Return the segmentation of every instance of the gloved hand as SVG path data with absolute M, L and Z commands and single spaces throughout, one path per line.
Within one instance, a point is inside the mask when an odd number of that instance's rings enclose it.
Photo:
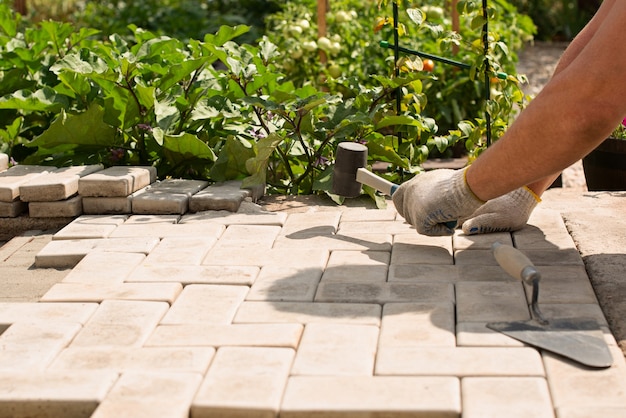
M 469 218 L 460 220 L 463 232 L 468 235 L 498 232 L 509 232 L 519 230 L 525 226 L 533 210 L 541 200 L 533 191 L 526 187 L 522 187 L 507 194 L 491 200 L 474 212 Z
M 392 199 L 399 214 L 404 217 L 406 221 L 415 227 L 418 233 L 432 236 L 441 235 L 452 235 L 457 221 L 462 218 L 467 218 L 475 212 L 484 202 L 477 198 L 467 184 L 465 177 L 465 169 L 461 170 L 440 169 L 427 172 L 419 175 L 407 182 L 402 184 L 392 195 Z

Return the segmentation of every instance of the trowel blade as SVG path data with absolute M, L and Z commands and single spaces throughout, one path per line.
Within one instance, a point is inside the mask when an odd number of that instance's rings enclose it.
M 595 320 L 580 318 L 570 319 L 551 319 L 547 325 L 542 325 L 533 320 L 527 321 L 489 323 L 486 327 L 500 332 L 510 337 L 535 347 L 543 349 L 570 359 L 589 367 L 600 368 L 606 368 L 612 365 L 613 359 L 605 340 L 603 334 Z

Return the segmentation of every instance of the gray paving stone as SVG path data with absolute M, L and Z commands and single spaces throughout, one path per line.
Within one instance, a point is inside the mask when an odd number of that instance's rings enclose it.
M 63 370 L 55 371 L 48 370 L 40 372 L 21 371 L 0 372 L 0 417 L 5 418 L 28 417 L 86 417 L 91 415 L 98 405 L 105 397 L 118 378 L 118 373 L 109 370 L 91 371 L 74 370 L 70 371 Z
M 271 266 L 266 266 L 262 268 L 258 277 L 252 286 L 245 300 L 268 301 L 291 301 L 312 302 L 314 298 L 322 273 L 322 268 L 312 268 L 302 269 L 293 267 Z
M 526 346 L 521 342 L 509 337 L 502 333 L 493 330 L 487 327 L 485 322 L 456 322 L 456 328 L 457 346 L 480 347 L 519 347 Z
M 47 293 L 42 296 L 41 300 L 45 302 L 101 302 L 108 299 L 130 300 L 163 301 L 167 302 L 171 304 L 175 300 L 182 290 L 182 285 L 179 283 L 137 283 L 103 284 L 67 283 L 56 283 Z
M 383 310 L 379 343 L 379 347 L 426 346 L 455 346 L 455 311 L 453 303 L 430 303 L 389 303 L 384 305 Z
M 122 283 L 127 276 L 145 259 L 145 255 L 140 253 L 102 252 L 94 252 L 86 254 L 81 260 L 63 279 L 63 283 L 88 283 L 95 284 L 99 283 L 103 284 Z
M 584 264 L 580 255 L 575 248 L 561 250 L 557 249 L 551 250 L 524 250 L 524 252 L 531 261 L 531 262 L 537 266 L 561 266 L 574 265 L 583 266 Z
M 504 377 L 521 376 L 545 376 L 541 356 L 536 349 L 524 347 L 440 347 L 381 347 L 378 352 L 376 363 L 376 375 L 407 375 L 475 377 L 482 376 L 500 376 Z
M 84 215 L 76 219 L 52 236 L 54 240 L 78 239 L 101 238 L 106 238 L 120 225 L 127 219 L 127 215 Z
M 25 203 L 18 200 L 19 201 L 7 202 L 0 202 L 0 217 L 9 218 L 14 218 L 19 216 L 28 210 L 28 204 Z
M 65 200 L 77 194 L 78 190 L 78 183 L 80 178 L 93 173 L 103 170 L 104 167 L 100 164 L 94 165 L 74 166 L 55 169 L 43 176 L 39 176 L 20 185 L 19 190 L 19 194 L 20 200 L 27 202 L 49 202 Z
M 246 301 L 240 305 L 233 322 L 238 323 L 298 323 L 303 324 L 315 322 L 320 323 L 339 323 L 373 325 L 380 325 L 381 306 L 377 304 L 349 303 L 318 303 L 296 302 L 268 302 Z
M 19 187 L 23 184 L 56 169 L 54 167 L 31 165 L 16 165 L 1 173 L 0 174 L 0 202 L 12 203 L 19 198 Z
M 225 229 L 225 226 L 218 223 L 176 224 L 163 222 L 154 224 L 146 223 L 124 223 L 113 230 L 110 235 L 111 238 L 132 237 L 155 237 L 159 238 L 174 237 L 190 237 L 194 236 L 219 238 Z
M 169 373 L 147 372 L 131 372 L 122 374 L 118 381 L 98 407 L 91 418 L 115 418 L 125 416 L 131 416 L 135 418 L 167 417 L 172 418 L 187 418 L 193 398 L 202 380 L 202 375 L 198 373 Z
M 537 250 L 541 249 L 552 250 L 559 250 L 576 249 L 575 244 L 572 238 L 564 227 L 562 228 L 549 230 L 536 228 L 532 226 L 527 226 L 521 230 L 513 233 L 516 248 L 523 250 Z
M 540 284 L 539 303 L 544 304 L 564 303 L 569 304 L 596 304 L 597 300 L 584 266 L 573 266 L 565 265 L 563 266 L 542 266 L 538 268 L 542 276 Z M 532 286 L 525 286 L 528 300 L 531 300 L 532 294 Z
M 324 271 L 322 278 L 323 283 L 339 282 L 360 283 L 382 283 L 386 282 L 388 273 L 388 267 L 385 263 L 378 265 L 340 265 L 327 267 Z
M 513 245 L 513 241 L 510 233 L 506 232 L 494 233 L 486 234 L 466 235 L 459 229 L 457 229 L 453 237 L 453 246 L 455 250 L 466 249 L 473 249 L 490 250 L 493 243 L 497 242 L 508 245 Z
M 79 371 L 86 370 L 96 371 L 101 370 L 113 370 L 119 373 L 148 371 L 159 372 L 182 372 L 205 373 L 215 353 L 215 349 L 210 347 L 117 347 L 107 346 L 105 347 L 69 347 L 62 351 L 56 358 L 49 369 L 58 371 L 67 370 Z
M 297 349 L 303 330 L 303 325 L 299 324 L 243 324 L 219 325 L 205 323 L 201 324 L 172 324 L 157 326 L 144 346 L 206 346 L 221 347 L 228 346 L 285 347 Z
M 127 301 L 119 300 L 107 300 L 102 302 L 97 310 L 71 343 L 71 347 L 88 347 L 119 346 L 138 347 L 142 346 L 169 308 L 168 304 L 164 302 Z
M 9 158 L 7 154 L 1 153 L 0 154 L 0 172 L 2 172 L 8 169 L 9 162 Z
M 39 323 L 44 324 L 48 322 L 74 322 L 84 324 L 94 313 L 99 305 L 95 303 L 51 303 L 35 302 L 31 303 L 27 302 L 19 303 L 4 303 L 0 302 L 0 323 L 4 324 L 21 323 Z
M 183 214 L 187 212 L 189 208 L 189 201 L 190 197 L 207 187 L 209 183 L 205 181 L 195 180 L 173 179 L 167 179 L 162 181 L 158 181 L 147 187 L 144 192 L 133 197 L 132 206 L 132 212 L 136 214 L 146 214 L 150 215 L 161 214 Z
M 207 285 L 189 285 L 185 287 L 180 295 L 173 304 L 161 322 L 163 324 L 213 324 L 222 325 L 231 323 L 239 306 L 244 299 L 249 289 L 247 286 Z
M 455 287 L 456 295 L 457 322 L 491 322 L 526 320 L 530 319 L 530 314 L 523 287 L 522 282 L 465 282 L 457 283 Z
M 326 283 L 322 281 L 319 286 L 315 298 L 315 302 L 352 303 L 375 303 L 412 302 L 454 302 L 454 285 L 447 283 L 384 283 L 334 282 Z
M 211 366 L 192 404 L 191 413 L 192 417 L 233 417 L 238 416 L 277 417 L 295 350 L 284 348 L 242 347 L 224 347 L 219 349 Z
M 110 215 L 124 215 L 132 213 L 132 202 L 135 195 L 128 195 L 130 196 L 118 197 L 90 197 L 84 196 L 82 197 L 83 207 L 83 213 L 91 215 L 101 215 L 105 214 Z
M 459 279 L 459 266 L 449 265 L 414 264 L 393 264 L 389 266 L 388 281 L 400 283 L 428 283 L 432 282 L 439 283 L 456 283 Z
M 125 280 L 127 282 L 177 282 L 184 285 L 195 284 L 234 285 L 242 285 L 249 286 L 253 284 L 259 273 L 260 268 L 249 266 L 213 266 L 167 265 L 160 264 L 158 265 L 142 265 L 133 270 Z
M 153 249 L 145 260 L 144 265 L 200 265 L 200 264 L 208 252 L 214 245 L 217 241 L 215 237 L 209 236 L 184 236 L 176 237 L 170 236 L 162 239 L 160 243 Z
M 491 250 L 467 249 L 462 249 L 454 252 L 454 264 L 461 266 L 466 266 L 470 265 L 475 266 L 498 266 L 497 262 L 493 255 Z
M 311 323 L 306 325 L 291 371 L 291 375 L 328 376 L 371 376 L 373 373 L 379 330 L 378 326 L 366 325 L 334 324 L 321 324 Z
M 242 202 L 245 198 L 250 196 L 250 191 L 246 189 L 241 189 L 241 181 L 230 181 L 228 182 L 214 184 L 193 195 L 189 201 L 189 210 L 192 212 L 199 212 L 213 210 L 219 211 L 224 210 L 231 212 L 237 212 Z
M 415 233 L 408 234 L 399 234 L 394 236 L 392 252 L 391 264 L 454 264 L 452 248 L 452 241 L 451 237 L 428 237 Z
M 312 418 L 320 416 L 320 411 L 327 411 L 326 417 L 365 418 L 374 416 L 387 417 L 459 417 L 461 412 L 461 397 L 459 380 L 454 377 L 418 377 L 376 376 L 372 377 L 356 376 L 294 376 L 289 379 L 281 408 L 281 418 Z
M 514 418 L 554 418 L 554 413 L 547 383 L 544 378 L 527 377 L 507 378 L 478 378 L 468 377 L 461 380 L 463 418 L 501 417 Z
M 81 196 L 75 196 L 64 200 L 58 201 L 30 202 L 28 205 L 29 216 L 32 218 L 64 218 L 62 217 L 70 218 L 79 216 L 83 214 L 83 204 Z
M 279 236 L 274 245 L 275 248 L 302 246 L 309 248 L 317 248 L 326 249 L 330 251 L 339 250 L 362 251 L 382 251 L 391 252 L 391 242 L 392 236 L 388 234 L 371 233 L 351 234 L 308 235 L 300 235 L 297 233 L 286 236 Z
M 79 186 L 78 193 L 84 197 L 124 197 L 132 194 L 156 181 L 157 174 L 155 167 L 123 166 L 116 166 L 82 177 L 79 181 Z
M 598 304 L 575 304 L 558 303 L 554 304 L 541 304 L 540 307 L 545 317 L 550 318 L 578 318 L 582 317 L 596 320 L 600 326 L 608 326 L 607 321 L 602 310 Z

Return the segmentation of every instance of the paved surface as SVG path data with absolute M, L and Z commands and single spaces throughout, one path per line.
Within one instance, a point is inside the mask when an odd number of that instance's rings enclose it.
M 313 198 L 272 198 L 260 206 L 244 201 L 238 212 L 210 211 L 179 216 L 118 215 L 82 216 L 63 229 L 17 236 L 1 248 L 0 357 L 0 416 L 191 417 L 364 417 L 451 416 L 476 417 L 623 417 L 626 413 L 626 363 L 606 321 L 585 268 L 584 259 L 600 287 L 619 295 L 624 261 L 626 223 L 621 217 L 625 195 L 551 190 L 526 229 L 516 233 L 438 238 L 418 236 L 392 209 L 374 210 L 358 199 L 348 207 L 333 206 Z M 540 304 L 547 317 L 588 316 L 602 325 L 615 361 L 611 368 L 594 371 L 485 329 L 486 322 L 528 319 L 527 289 L 507 276 L 496 264 L 488 249 L 493 241 L 514 244 L 538 265 L 544 276 Z

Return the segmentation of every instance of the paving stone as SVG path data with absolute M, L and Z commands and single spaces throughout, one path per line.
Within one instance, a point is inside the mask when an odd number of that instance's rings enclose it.
M 221 236 L 225 229 L 225 226 L 217 223 L 185 224 L 175 224 L 163 222 L 154 224 L 146 223 L 125 223 L 117 227 L 110 235 L 111 238 L 134 237 L 155 237 L 159 238 L 174 237 L 210 237 L 217 238 Z
M 19 186 L 56 169 L 54 167 L 31 165 L 16 165 L 1 173 L 0 174 L 0 202 L 12 203 L 19 198 Z
M 145 346 L 211 346 L 215 347 L 232 346 L 283 347 L 297 349 L 304 327 L 300 324 L 243 324 L 219 325 L 203 323 L 199 324 L 163 325 L 157 327 L 145 344 Z
M 370 325 L 328 324 L 311 323 L 306 325 L 291 371 L 291 375 L 343 376 L 352 376 L 356 375 L 371 376 L 373 372 L 379 332 L 379 327 Z
M 3 372 L 11 370 L 15 371 L 34 370 L 44 370 L 61 351 L 65 347 L 70 343 L 81 327 L 79 323 L 63 322 L 50 322 L 44 324 L 43 322 L 29 323 L 22 322 L 13 324 L 0 335 L 0 371 Z
M 79 186 L 78 193 L 84 197 L 123 197 L 128 196 L 156 181 L 157 175 L 156 168 L 147 166 L 142 167 L 136 166 L 116 166 L 82 177 L 79 181 Z
M 1 153 L 0 154 L 0 172 L 2 172 L 8 169 L 9 163 L 9 158 L 7 154 Z
M 7 302 L 36 302 L 49 290 L 52 285 L 61 281 L 67 273 L 67 270 L 48 269 L 43 271 L 32 267 L 26 269 L 22 266 L 10 267 L 1 266 L 0 269 L 0 276 L 2 279 L 2 284 L 0 287 L 0 301 Z
M 58 201 L 30 202 L 28 205 L 29 216 L 32 218 L 64 218 L 77 217 L 83 214 L 83 205 L 81 196 L 75 196 L 66 200 Z
M 246 189 L 241 189 L 241 181 L 229 181 L 227 182 L 214 184 L 195 194 L 189 199 L 189 210 L 192 212 L 197 212 L 213 210 L 219 211 L 224 210 L 231 212 L 237 212 L 243 200 L 250 195 L 250 191 Z
M 395 209 L 391 204 L 386 209 L 369 209 L 361 207 L 353 208 L 345 208 L 341 213 L 341 222 L 360 222 L 383 221 L 393 221 L 396 219 L 397 213 Z
M 274 248 L 283 248 L 299 246 L 304 246 L 307 248 L 315 248 L 326 249 L 330 251 L 340 250 L 359 251 L 382 251 L 391 252 L 391 240 L 392 236 L 388 234 L 371 233 L 351 234 L 347 235 L 343 234 L 313 235 L 306 234 L 300 235 L 296 233 L 288 236 L 279 236 L 274 244 Z
M 482 266 L 498 266 L 497 262 L 493 255 L 491 250 L 466 249 L 462 249 L 454 252 L 454 264 L 461 266 L 463 265 Z
M 127 301 L 117 300 L 108 300 L 102 302 L 98 309 L 71 343 L 72 347 L 109 346 L 122 346 L 137 347 L 142 346 L 169 308 L 168 304 L 164 302 Z
M 596 320 L 600 326 L 608 326 L 607 321 L 602 310 L 598 304 L 573 304 L 558 303 L 554 304 L 541 304 L 540 307 L 543 314 L 546 318 L 580 318 L 582 317 Z
M 386 283 L 334 282 L 325 283 L 323 280 L 319 285 L 315 298 L 315 302 L 352 303 L 350 302 L 369 303 L 414 302 L 454 302 L 454 285 L 447 283 Z
M 626 407 L 605 407 L 598 405 L 594 406 L 581 408 L 577 406 L 568 407 L 570 406 L 561 407 L 557 409 L 557 418 L 593 418 L 597 417 L 608 418 L 623 418 L 626 414 Z
M 324 271 L 322 278 L 323 283 L 339 282 L 360 283 L 378 283 L 380 284 L 386 282 L 388 273 L 388 266 L 384 263 L 379 265 L 344 265 L 327 267 Z
M 144 264 L 149 265 L 199 265 L 209 251 L 217 241 L 215 237 L 209 236 L 188 236 L 174 237 L 170 236 L 162 239 L 160 243 L 153 249 L 145 260 Z
M 209 251 L 202 264 L 218 266 L 223 265 L 233 265 L 231 264 L 250 266 L 274 266 L 279 265 L 285 267 L 294 267 L 302 269 L 319 268 L 325 268 L 329 256 L 328 251 L 316 249 L 298 248 L 275 248 L 271 249 L 259 248 L 248 248 L 244 251 L 238 248 L 222 247 L 217 246 Z
M 181 219 L 180 215 L 173 215 L 169 214 L 161 215 L 157 215 L 143 214 L 141 215 L 132 215 L 123 223 L 126 225 L 130 224 L 134 225 L 138 224 L 142 225 L 151 224 L 159 224 L 163 223 L 168 224 L 176 224 Z
M 390 303 L 384 305 L 383 309 L 379 343 L 379 347 L 428 346 L 455 346 L 455 311 L 453 303 Z
M 366 418 L 376 416 L 393 418 L 398 417 L 459 417 L 461 412 L 461 397 L 459 380 L 454 377 L 414 377 L 376 376 L 372 377 L 356 376 L 293 376 L 288 381 L 280 413 L 281 418 L 311 418 L 323 416 L 349 418 Z
M 158 238 L 144 238 L 136 237 L 134 238 L 89 239 L 65 240 L 58 240 L 49 242 L 35 257 L 35 266 L 39 268 L 69 268 L 73 267 L 77 264 L 89 253 L 93 251 L 104 251 L 136 253 L 147 254 L 160 242 Z
M 539 299 L 539 303 L 543 304 L 548 303 L 589 304 L 597 303 L 595 293 L 591 285 L 584 266 L 566 266 L 542 266 L 538 268 L 542 277 L 540 284 Z M 525 286 L 528 300 L 532 299 L 532 286 Z
M 454 263 L 452 253 L 449 249 L 438 246 L 422 245 L 418 245 L 399 243 L 394 242 L 391 255 L 391 264 L 448 264 L 450 265 Z
M 493 266 L 491 265 L 479 265 L 467 264 L 458 266 L 459 280 L 460 282 L 479 281 L 486 282 L 490 281 L 499 282 L 507 282 L 516 281 L 511 276 L 498 265 Z
M 162 320 L 161 324 L 199 324 L 203 323 L 216 324 L 229 324 L 231 323 L 239 305 L 244 299 L 249 289 L 247 286 L 205 285 L 187 285 Z
M 192 404 L 191 414 L 194 418 L 215 417 L 256 416 L 254 417 L 277 417 L 295 350 L 284 348 L 242 347 L 224 347 L 219 349 L 211 366 Z
M 449 265 L 414 264 L 391 264 L 389 267 L 388 282 L 405 283 L 456 283 L 459 279 L 459 266 Z
M 84 215 L 76 219 L 52 236 L 54 240 L 77 239 L 100 238 L 106 238 L 114 231 L 116 227 L 122 224 L 128 217 L 124 215 Z
M 108 346 L 104 347 L 68 347 L 59 354 L 48 370 L 72 370 L 76 371 L 93 370 L 112 370 L 120 373 L 136 371 L 171 372 L 188 372 L 205 373 L 215 353 L 215 349 L 210 347 L 117 347 Z
M 282 235 L 295 237 L 308 236 L 328 235 L 333 234 L 337 231 L 341 214 L 339 211 L 327 211 L 325 212 L 317 212 L 295 213 L 289 214 L 283 226 Z
M 94 165 L 75 166 L 59 168 L 50 172 L 43 176 L 39 176 L 19 186 L 19 194 L 20 200 L 27 202 L 46 202 L 61 201 L 69 198 L 78 193 L 78 183 L 80 178 L 93 173 L 103 170 L 104 167 L 99 163 Z
M 368 304 L 358 303 L 354 304 L 340 303 L 317 303 L 295 302 L 268 302 L 246 301 L 240 305 L 233 322 L 238 323 L 299 323 L 303 324 L 315 322 L 322 323 L 340 323 L 351 324 L 380 325 L 381 306 L 377 304 Z
M 599 407 L 626 408 L 626 381 L 623 376 L 626 369 L 622 352 L 617 346 L 609 347 L 616 363 L 608 369 L 598 369 L 588 368 L 554 354 L 544 352 L 543 356 L 554 407 L 558 409 L 566 407 L 571 408 L 575 407 L 580 408 Z
M 128 195 L 130 196 L 118 197 L 88 197 L 84 196 L 82 197 L 83 207 L 83 213 L 91 215 L 101 215 L 105 214 L 112 215 L 124 215 L 132 213 L 132 202 L 135 195 Z
M 201 266 L 179 265 L 174 266 L 168 265 L 141 265 L 132 271 L 130 275 L 126 277 L 125 282 L 178 282 L 185 286 L 191 284 L 203 284 L 240 285 L 249 286 L 253 284 L 259 273 L 260 268 L 249 266 Z
M 456 322 L 456 336 L 457 346 L 480 347 L 521 347 L 526 344 L 486 327 L 486 322 Z
M 338 266 L 381 266 L 379 265 L 388 266 L 390 259 L 390 253 L 382 251 L 343 251 L 340 250 L 336 251 L 332 251 L 327 264 L 327 268 Z
M 510 418 L 554 418 L 554 412 L 547 383 L 544 378 L 525 377 L 511 378 L 478 378 L 468 377 L 461 380 L 463 418 L 505 417 Z
M 492 322 L 526 320 L 530 319 L 530 313 L 524 293 L 523 285 L 519 282 L 462 282 L 456 284 L 456 298 L 457 322 Z
M 221 247 L 233 247 L 237 248 L 254 246 L 271 249 L 281 229 L 279 226 L 251 225 L 232 225 L 227 227 L 223 234 L 220 237 L 219 243 L 217 245 Z
M 132 372 L 123 374 L 90 418 L 115 418 L 125 416 L 131 416 L 135 418 L 152 418 L 158 416 L 172 418 L 187 418 L 193 398 L 202 380 L 202 375 L 198 373 L 164 373 L 142 372 Z
M 162 301 L 172 303 L 183 289 L 181 283 L 137 283 L 105 284 L 65 283 L 59 283 L 52 286 L 50 290 L 41 298 L 42 301 L 49 302 L 99 302 L 109 299 L 131 300 Z
M 75 322 L 83 324 L 93 315 L 99 305 L 95 303 L 30 303 L 26 302 L 20 303 L 4 303 L 0 302 L 0 324 L 23 323 L 40 323 L 44 324 L 50 322 Z
M 103 284 L 122 283 L 127 276 L 146 258 L 144 254 L 138 253 L 102 252 L 93 252 L 87 254 L 63 279 L 63 283 L 88 283 L 95 284 L 99 283 Z
M 458 228 L 453 235 L 453 246 L 455 250 L 466 249 L 472 249 L 491 250 L 492 245 L 496 242 L 503 244 L 513 246 L 513 241 L 510 233 L 506 232 L 493 233 L 487 234 L 466 235 Z
M 158 181 L 146 188 L 144 192 L 133 197 L 132 206 L 132 212 L 136 214 L 147 214 L 151 215 L 158 214 L 183 214 L 187 212 L 189 208 L 189 201 L 190 197 L 207 187 L 209 183 L 205 181 L 196 180 L 174 179 L 167 179 L 162 181 Z
M 41 372 L 27 371 L 20 371 L 0 372 L 0 417 L 7 418 L 40 417 L 44 418 L 67 417 L 87 417 L 91 415 L 98 405 L 105 397 L 118 378 L 118 374 L 113 371 L 85 371 L 77 370 L 67 371 L 63 370 L 57 371 L 46 370 Z
M 460 377 L 473 376 L 500 376 L 504 377 L 519 376 L 544 376 L 544 370 L 540 354 L 534 348 L 518 347 L 440 347 L 380 347 L 378 353 L 376 361 L 376 375 L 413 375 L 436 376 L 456 376 Z
M 322 273 L 322 268 L 313 268 L 301 269 L 292 267 L 270 266 L 265 266 L 260 270 L 260 274 L 252 286 L 245 300 L 268 301 L 291 301 L 312 302 L 314 298 Z
M 14 218 L 19 216 L 28 210 L 28 204 L 20 201 L 6 202 L 0 202 L 0 217 L 7 218 Z
M 243 213 L 234 213 L 227 211 L 207 211 L 193 214 L 186 214 L 181 219 L 180 224 L 194 223 L 215 222 L 224 225 L 275 225 L 282 226 L 287 217 L 287 213 L 275 212 Z
M 584 264 L 579 252 L 574 248 L 569 249 L 559 250 L 558 249 L 552 250 L 525 250 L 523 251 L 535 266 L 557 266 L 576 265 L 583 266 Z
M 556 230 L 550 230 L 540 229 L 532 226 L 528 226 L 520 230 L 513 233 L 516 248 L 524 251 L 527 250 L 537 250 L 541 249 L 554 250 L 558 250 L 577 249 L 572 238 L 564 227 Z
M 375 232 L 395 235 L 402 234 L 411 234 L 409 233 L 417 234 L 414 228 L 410 225 L 404 222 L 394 221 L 376 221 L 364 222 L 356 221 L 354 222 L 341 222 L 337 231 L 337 233 L 343 234 L 366 233 L 370 233 Z
M 553 230 L 566 230 L 564 223 L 563 218 L 560 212 L 555 210 L 544 209 L 539 205 L 531 214 L 528 223 L 529 226 L 536 229 Z

